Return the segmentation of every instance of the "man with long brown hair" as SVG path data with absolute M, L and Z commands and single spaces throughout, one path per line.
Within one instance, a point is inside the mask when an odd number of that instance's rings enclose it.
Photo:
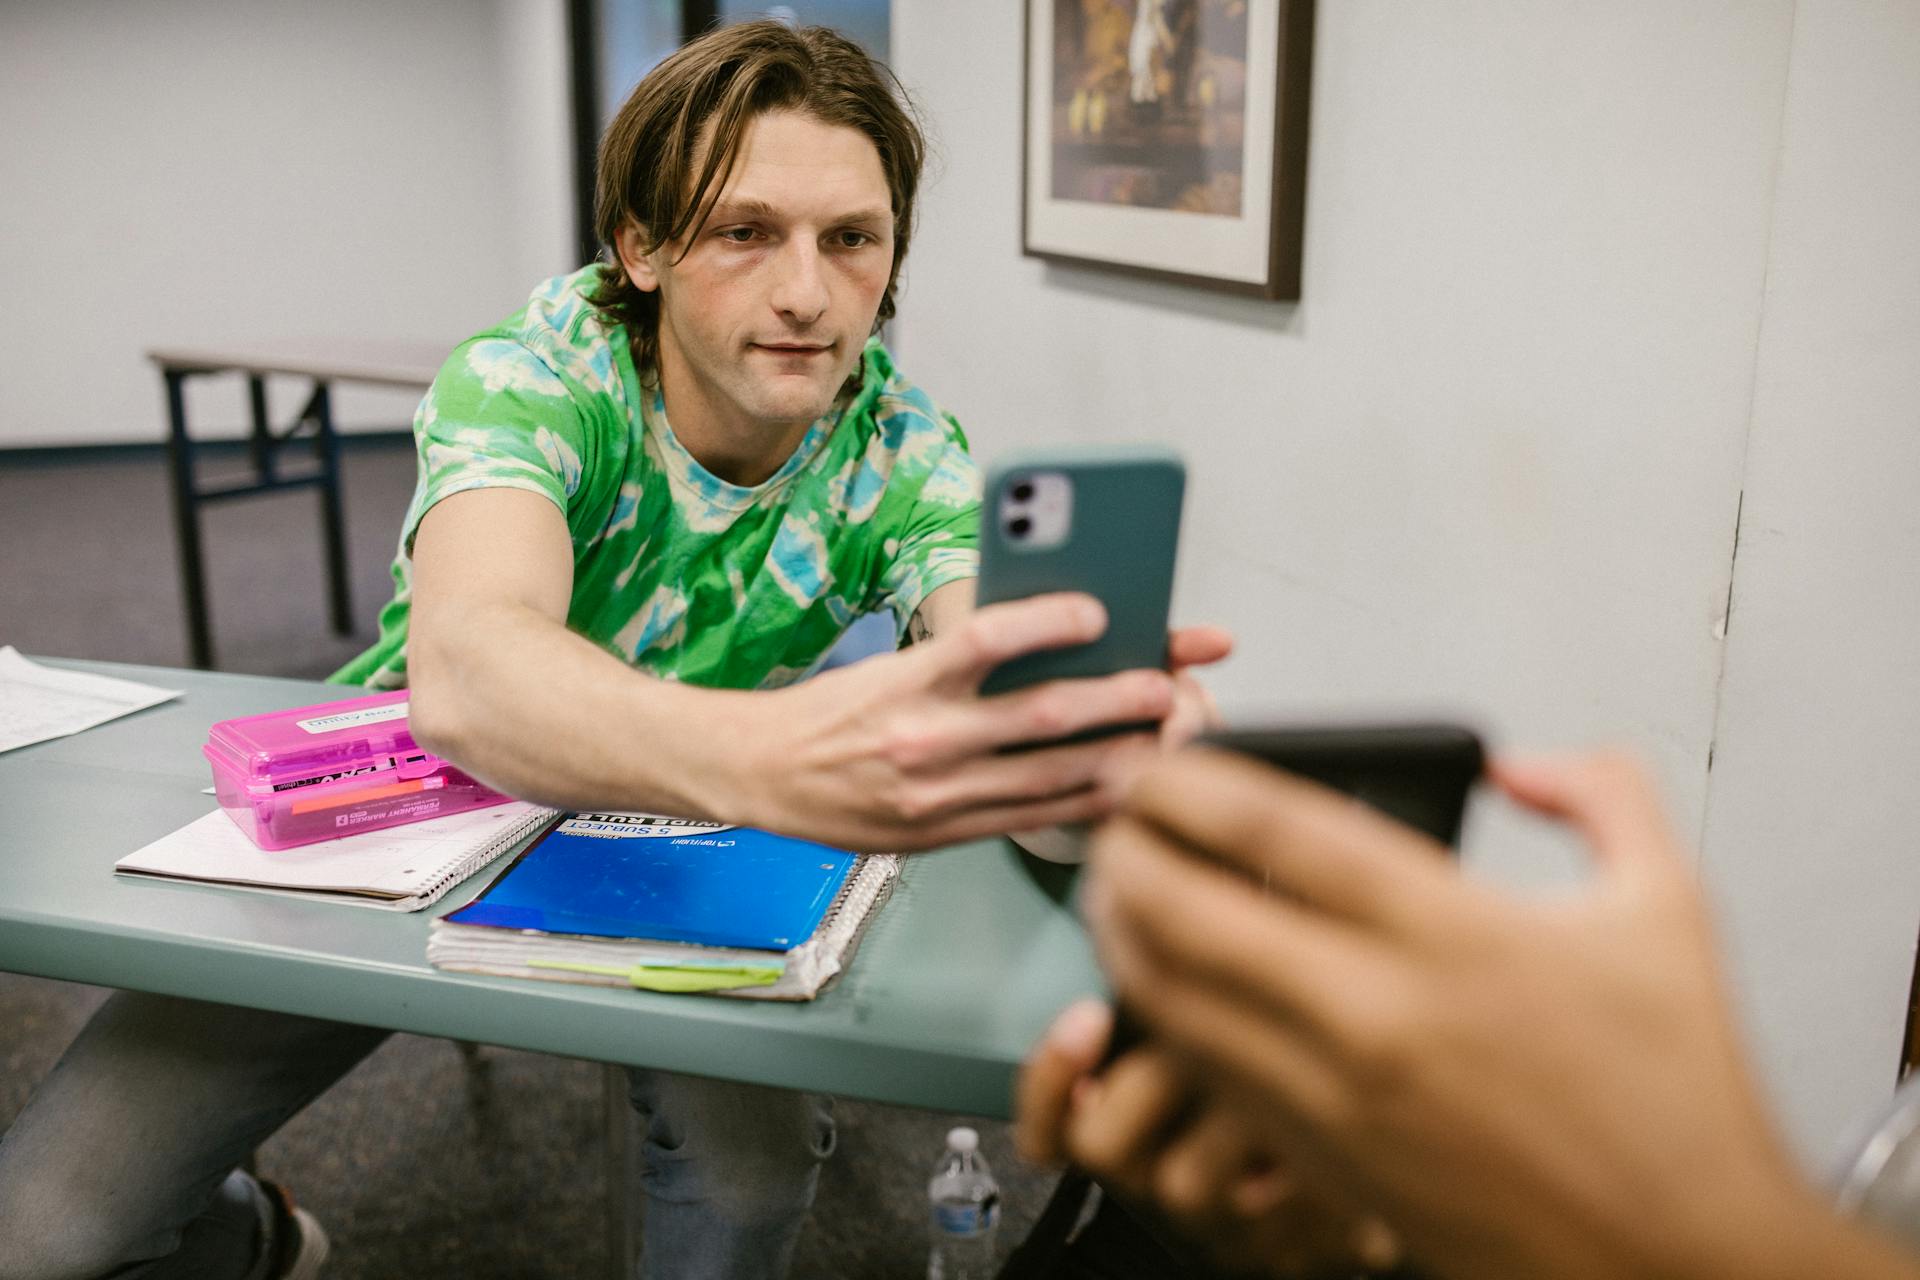
M 610 260 L 540 285 L 520 312 L 456 348 L 418 410 L 419 484 L 404 525 L 379 641 L 335 679 L 412 692 L 410 717 L 419 740 L 507 792 L 562 808 L 661 811 L 767 827 L 859 849 L 912 849 L 1104 815 L 1116 768 L 1154 746 L 1137 735 L 1005 754 L 1005 745 L 1154 720 L 1173 737 L 1197 727 L 1205 698 L 1187 676 L 1143 670 L 982 699 L 980 678 L 1011 656 L 1093 640 L 1106 625 L 1097 601 L 1064 595 L 973 610 L 978 486 L 960 427 L 899 373 L 879 341 L 910 237 L 924 143 L 896 82 L 857 47 L 831 32 L 759 21 L 710 32 L 644 78 L 605 135 L 596 210 Z M 325 1247 L 313 1219 L 233 1164 L 384 1039 L 385 1031 L 122 992 L 108 1001 L 0 1144 L 0 1275 L 311 1276 Z M 824 1098 L 637 1070 L 632 1097 L 648 1122 L 647 1277 L 783 1276 L 834 1131 Z M 801 683 L 856 617 L 883 610 L 912 647 Z M 1199 628 L 1172 637 L 1175 668 L 1224 657 L 1225 636 Z

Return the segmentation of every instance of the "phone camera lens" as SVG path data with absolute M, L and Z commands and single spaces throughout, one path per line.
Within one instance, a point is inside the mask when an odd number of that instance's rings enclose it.
M 1014 501 L 1025 503 L 1032 500 L 1035 491 L 1032 482 L 1022 481 L 1012 486 L 1011 495 Z
M 1024 516 L 1019 516 L 1010 520 L 1007 525 L 1007 529 L 1010 535 L 1015 538 L 1025 538 L 1033 527 L 1030 519 Z

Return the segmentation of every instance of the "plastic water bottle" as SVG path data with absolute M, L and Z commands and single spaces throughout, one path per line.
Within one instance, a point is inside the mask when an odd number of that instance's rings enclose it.
M 970 1127 L 956 1127 L 947 1134 L 947 1149 L 934 1171 L 929 1186 L 931 1248 L 927 1273 L 928 1280 L 990 1280 L 994 1273 L 995 1240 L 999 1218 L 999 1191 L 987 1163 L 978 1151 L 978 1133 Z

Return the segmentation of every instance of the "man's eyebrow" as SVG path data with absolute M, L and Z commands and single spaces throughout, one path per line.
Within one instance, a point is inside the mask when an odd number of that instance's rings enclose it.
M 891 222 L 893 218 L 891 209 L 884 207 L 873 207 L 852 211 L 841 215 L 835 221 L 839 223 L 865 223 L 869 224 Z
M 752 198 L 725 199 L 714 205 L 707 220 L 710 224 L 742 220 L 781 221 L 782 216 L 779 210 L 765 201 Z M 837 225 L 856 223 L 874 224 L 892 222 L 892 211 L 883 205 L 855 210 L 836 215 L 831 221 Z
M 778 212 L 767 202 L 755 199 L 729 199 L 717 202 L 712 206 L 709 221 L 724 221 L 738 219 L 772 219 Z

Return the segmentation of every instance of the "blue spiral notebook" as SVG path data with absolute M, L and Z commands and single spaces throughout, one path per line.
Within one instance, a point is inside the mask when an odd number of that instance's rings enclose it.
M 811 1000 L 844 972 L 875 914 L 888 898 L 901 868 L 897 855 L 861 855 L 752 829 L 636 814 L 590 813 L 568 817 L 532 844 L 470 904 L 430 923 L 427 957 L 437 968 L 497 976 L 764 1000 Z
M 446 923 L 607 938 L 640 939 L 722 948 L 787 951 L 811 938 L 859 861 L 854 853 L 759 830 L 631 814 L 578 814 L 564 820 L 526 849 L 473 903 L 446 916 Z

